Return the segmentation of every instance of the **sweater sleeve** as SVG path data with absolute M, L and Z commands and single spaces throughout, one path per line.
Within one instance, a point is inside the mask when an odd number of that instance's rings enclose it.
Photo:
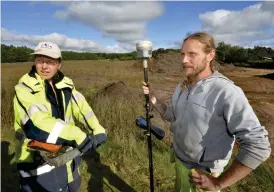
M 264 126 L 261 125 L 256 115 L 248 101 L 242 89 L 234 85 L 230 87 L 226 94 L 224 108 L 224 117 L 227 123 L 228 130 L 235 136 L 239 143 L 240 149 L 236 157 L 240 162 L 249 167 L 253 169 L 257 167 L 269 157 L 271 152 L 270 143 L 268 137 L 268 133 Z

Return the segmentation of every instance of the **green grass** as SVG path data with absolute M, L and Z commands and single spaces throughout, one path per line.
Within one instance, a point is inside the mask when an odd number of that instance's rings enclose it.
M 141 83 L 143 80 L 143 71 L 132 68 L 133 61 L 116 62 L 104 61 L 65 61 L 63 71 L 74 80 L 77 89 L 83 93 L 92 107 L 100 122 L 108 130 L 108 139 L 107 143 L 99 148 L 96 153 L 84 157 L 84 161 L 81 166 L 82 182 L 81 191 L 139 191 L 149 191 L 149 180 L 147 146 L 147 142 L 142 130 L 138 129 L 135 124 L 135 120 L 137 116 L 145 114 L 144 103 L 144 98 L 137 94 L 129 97 L 119 99 L 107 98 L 94 98 L 95 93 L 109 83 L 116 82 L 121 80 L 125 82 L 127 86 L 134 88 L 139 88 L 141 93 Z M 2 65 L 1 110 L 1 114 L 2 118 L 1 122 L 2 166 L 2 187 L 3 191 L 17 191 L 18 185 L 17 174 L 14 163 L 14 148 L 15 148 L 13 132 L 13 110 L 12 105 L 13 89 L 19 78 L 30 69 L 31 63 L 23 64 Z M 174 165 L 169 162 L 170 155 L 169 138 L 165 138 L 164 141 L 158 141 L 153 136 L 153 154 L 155 191 L 174 191 L 174 186 L 175 176 Z M 260 166 L 246 178 L 235 185 L 223 191 L 236 192 L 246 191 L 250 192 L 257 191 L 274 192 L 273 163 L 269 160 Z M 155 77 L 150 75 L 150 81 L 155 82 L 159 80 Z M 163 127 L 168 132 L 168 124 Z

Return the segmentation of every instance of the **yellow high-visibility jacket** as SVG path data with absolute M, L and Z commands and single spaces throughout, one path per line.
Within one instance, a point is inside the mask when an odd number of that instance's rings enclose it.
M 105 134 L 105 130 L 100 124 L 93 111 L 82 94 L 75 89 L 73 82 L 70 78 L 64 76 L 62 72 L 58 71 L 53 80 L 56 94 L 47 80 L 43 80 L 36 72 L 34 65 L 31 71 L 23 76 L 15 87 L 14 108 L 14 126 L 17 138 L 16 149 L 16 159 L 19 170 L 22 175 L 29 176 L 33 176 L 29 173 L 34 173 L 39 174 L 38 171 L 32 171 L 38 168 L 33 152 L 27 151 L 27 143 L 32 139 L 43 142 L 79 148 L 84 145 L 87 139 L 87 133 L 83 132 L 80 128 L 75 125 L 75 119 L 80 122 L 90 130 L 89 134 L 92 133 L 95 135 L 100 134 Z M 68 177 L 69 182 L 73 180 L 71 166 L 72 160 L 66 164 Z M 46 166 L 41 173 L 47 172 L 55 168 L 51 166 Z

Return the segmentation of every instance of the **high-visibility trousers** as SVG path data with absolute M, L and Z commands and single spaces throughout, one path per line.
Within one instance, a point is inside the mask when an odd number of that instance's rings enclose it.
M 201 189 L 197 189 L 191 185 L 191 184 L 189 181 L 189 174 L 191 170 L 192 169 L 190 169 L 183 165 L 177 157 L 175 157 L 175 169 L 176 173 L 175 190 L 177 192 L 209 192 Z M 221 173 L 217 174 L 215 175 L 218 176 L 221 174 Z M 215 192 L 221 192 L 219 191 L 221 190 L 217 191 Z M 212 192 L 214 191 L 209 191 Z

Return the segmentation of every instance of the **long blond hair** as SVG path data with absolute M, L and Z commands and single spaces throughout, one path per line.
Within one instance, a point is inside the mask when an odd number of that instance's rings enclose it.
M 191 34 L 186 37 L 183 42 L 187 41 L 185 40 L 193 39 L 197 40 L 201 43 L 205 45 L 204 47 L 204 51 L 207 55 L 208 54 L 213 50 L 216 50 L 214 38 L 206 32 L 198 32 Z M 210 63 L 210 67 L 212 71 L 217 71 L 219 69 L 219 65 L 217 61 L 215 59 L 216 56 L 215 56 Z

